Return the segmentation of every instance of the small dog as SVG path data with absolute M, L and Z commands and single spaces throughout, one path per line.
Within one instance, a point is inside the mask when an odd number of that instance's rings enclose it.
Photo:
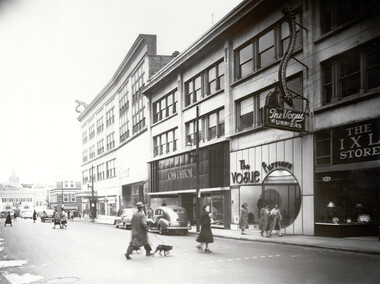
M 162 244 L 158 245 L 154 253 L 152 254 L 155 255 L 158 250 L 159 252 L 159 254 L 162 255 L 161 253 L 162 251 L 164 252 L 164 256 L 166 256 L 170 253 L 170 249 L 171 251 L 173 247 L 169 245 L 165 245 Z

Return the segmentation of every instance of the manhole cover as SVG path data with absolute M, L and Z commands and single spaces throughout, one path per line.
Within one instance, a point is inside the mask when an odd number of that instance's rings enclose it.
M 50 279 L 46 282 L 43 283 L 54 284 L 67 284 L 74 283 L 79 281 L 79 278 L 75 277 L 57 277 L 59 278 Z

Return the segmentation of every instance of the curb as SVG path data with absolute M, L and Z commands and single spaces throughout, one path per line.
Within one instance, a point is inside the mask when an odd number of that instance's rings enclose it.
M 293 243 L 281 241 L 274 241 L 266 240 L 266 241 L 258 239 L 250 239 L 242 237 L 235 237 L 222 235 L 214 234 L 213 236 L 215 237 L 227 239 L 233 239 L 238 240 L 255 242 L 264 243 L 279 244 L 297 246 L 326 249 L 338 251 L 344 251 L 353 253 L 357 253 L 373 255 L 380 255 L 380 251 L 373 251 L 354 248 L 343 248 L 327 246 L 323 245 L 313 244 L 309 244 Z M 195 232 L 189 232 L 189 234 L 198 234 Z

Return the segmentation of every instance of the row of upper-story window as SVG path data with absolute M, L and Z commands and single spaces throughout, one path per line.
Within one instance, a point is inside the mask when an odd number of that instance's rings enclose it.
M 380 92 L 380 38 L 376 38 L 327 60 L 321 63 L 322 75 L 321 81 L 323 87 L 321 101 L 325 105 L 352 98 L 353 99 L 359 95 L 363 95 Z M 272 85 L 253 93 L 241 99 L 235 101 L 235 126 L 236 132 L 259 128 L 263 127 L 263 115 L 262 111 L 266 98 L 270 92 L 274 91 L 275 86 Z M 207 141 L 225 135 L 224 128 L 224 123 L 225 119 L 224 110 L 221 109 L 201 117 L 199 123 L 200 124 L 198 134 L 201 142 Z M 154 156 L 162 155 L 177 150 L 178 127 L 171 130 L 153 137 Z M 287 86 L 290 92 L 295 95 L 293 102 L 295 110 L 304 111 L 305 105 L 302 99 L 304 87 L 301 72 L 287 79 Z M 194 144 L 196 140 L 196 129 L 195 125 L 196 121 L 194 120 L 185 123 L 186 135 L 186 143 Z
M 116 176 L 116 159 L 111 159 L 111 160 L 104 162 L 106 163 L 101 163 L 93 167 L 89 167 L 89 169 L 87 170 L 82 171 L 82 183 L 84 184 L 88 184 L 86 183 L 94 181 L 99 181 L 112 178 Z
M 198 134 L 200 138 L 200 142 L 205 142 L 217 138 L 225 136 L 225 129 L 224 122 L 225 118 L 224 113 L 224 108 L 219 109 L 214 111 L 207 114 L 203 115 L 199 118 L 198 125 L 199 129 Z M 153 148 L 154 156 L 162 155 L 176 151 L 178 147 L 178 127 L 177 127 L 153 137 Z M 186 143 L 191 145 L 196 143 L 197 124 L 195 119 L 185 123 L 186 139 Z
M 132 124 L 133 134 L 137 134 L 144 129 L 146 125 L 145 120 L 145 107 L 141 89 L 144 85 L 144 69 L 143 71 L 144 61 L 125 82 L 118 91 L 119 111 L 119 118 L 120 144 L 130 137 L 129 130 L 129 112 L 130 98 L 129 100 L 130 92 L 132 95 Z M 95 130 L 95 125 L 91 124 L 87 130 L 87 129 L 82 132 L 82 144 L 86 144 L 87 142 L 95 137 L 95 133 L 98 135 L 102 133 L 105 129 L 115 124 L 115 108 L 113 106 L 106 108 L 105 119 L 103 115 L 96 120 L 96 133 Z M 104 124 L 104 118 L 105 120 L 105 127 Z M 129 83 L 129 82 L 131 82 L 131 87 Z
M 94 158 L 95 158 L 95 145 L 91 145 L 88 150 L 86 149 L 82 152 L 82 156 L 83 162 L 87 162 L 90 158 L 90 160 Z M 115 148 L 115 132 L 113 132 L 106 136 L 106 150 L 109 151 Z M 97 154 L 98 156 L 104 153 L 105 151 L 104 143 L 104 139 L 100 139 L 97 143 L 96 148 Z

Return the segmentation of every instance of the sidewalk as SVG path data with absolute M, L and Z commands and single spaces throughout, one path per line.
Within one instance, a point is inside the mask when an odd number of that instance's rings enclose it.
M 380 255 L 380 242 L 378 236 L 359 237 L 335 238 L 313 236 L 299 235 L 285 235 L 280 237 L 275 233 L 271 238 L 263 237 L 260 234 L 259 230 L 253 229 L 246 230 L 246 234 L 242 235 L 240 230 L 233 230 L 212 228 L 212 230 L 214 237 L 218 237 L 232 239 L 248 241 L 263 242 L 293 245 L 339 250 L 369 254 Z M 113 224 L 111 220 L 103 219 L 96 219 L 94 223 L 107 224 Z M 196 234 L 196 228 L 194 225 L 189 233 L 190 234 Z

